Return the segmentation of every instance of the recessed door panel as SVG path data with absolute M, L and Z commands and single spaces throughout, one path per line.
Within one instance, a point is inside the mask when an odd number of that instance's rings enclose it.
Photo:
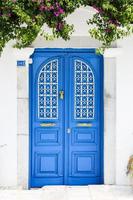
M 38 146 L 53 145 L 60 145 L 61 143 L 61 135 L 59 129 L 51 128 L 51 130 L 48 129 L 50 128 L 37 128 L 35 131 L 35 145 Z
M 72 133 L 72 145 L 87 145 L 87 147 L 89 143 L 89 145 L 93 145 L 97 144 L 98 136 L 96 129 L 92 128 L 89 128 L 89 130 L 87 129 L 79 128 L 75 128 L 73 132 Z
M 100 102 L 102 98 L 100 98 L 101 93 L 100 72 L 101 68 L 100 67 L 100 58 L 93 55 L 86 55 L 82 53 L 78 54 L 79 55 L 73 53 L 69 57 L 70 84 L 69 97 L 69 110 L 72 110 L 69 113 L 69 126 L 71 133 L 69 136 L 69 162 L 68 184 L 73 184 L 86 184 L 85 177 L 88 181 L 88 184 L 93 182 L 98 183 L 100 183 L 99 178 L 101 175 L 101 158 L 100 141 L 101 137 L 100 132 L 100 117 L 101 107 Z M 93 181 L 91 179 L 93 176 Z M 102 183 L 102 177 L 101 180 Z
M 58 49 L 36 49 L 33 55 L 32 54 L 33 63 L 30 67 L 30 159 L 30 187 L 41 187 L 45 185 L 78 185 L 99 184 L 103 183 L 103 132 L 103 71 L 102 56 L 96 55 L 94 50 Z

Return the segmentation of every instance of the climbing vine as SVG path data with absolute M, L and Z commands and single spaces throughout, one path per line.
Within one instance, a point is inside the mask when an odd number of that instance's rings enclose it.
M 74 26 L 67 24 L 66 20 L 65 20 L 68 15 L 72 13 L 81 6 L 89 6 L 93 7 L 96 11 L 92 19 L 88 19 L 87 23 L 93 25 L 89 32 L 92 37 L 102 42 L 102 47 L 99 49 L 102 53 L 106 47 L 107 49 L 112 43 L 118 39 L 125 37 L 133 33 L 133 28 L 132 24 L 133 20 L 133 0 L 1 0 L 0 3 L 0 51 L 1 53 L 7 42 L 12 39 L 16 41 L 15 47 L 19 48 L 23 48 L 29 46 L 36 38 L 39 34 L 43 36 L 47 39 L 51 39 L 61 37 L 65 40 L 69 39 L 71 34 L 74 30 Z M 47 34 L 43 26 L 45 23 L 50 27 L 52 31 L 52 35 Z

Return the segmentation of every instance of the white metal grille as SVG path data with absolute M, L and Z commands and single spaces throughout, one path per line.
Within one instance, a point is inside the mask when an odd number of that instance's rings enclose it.
M 38 118 L 41 119 L 58 119 L 58 60 L 53 60 L 49 62 L 43 67 L 42 68 L 39 74 L 38 81 Z
M 75 109 L 74 110 L 74 118 L 77 119 L 94 119 L 95 93 L 95 81 L 94 74 L 91 68 L 85 63 L 79 60 L 75 60 L 75 78 L 74 95 L 74 105 Z

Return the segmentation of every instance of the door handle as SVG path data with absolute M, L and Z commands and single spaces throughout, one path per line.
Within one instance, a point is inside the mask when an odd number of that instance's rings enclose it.
M 64 91 L 62 90 L 60 91 L 59 92 L 60 99 L 62 99 L 63 101 L 64 97 Z
M 78 123 L 77 126 L 80 127 L 92 127 L 92 124 L 90 123 Z
M 57 124 L 53 123 L 41 123 L 40 126 L 43 127 L 53 127 Z

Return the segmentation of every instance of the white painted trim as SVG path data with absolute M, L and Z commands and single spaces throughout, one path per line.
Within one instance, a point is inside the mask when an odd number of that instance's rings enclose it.
M 104 175 L 104 184 L 115 184 L 115 167 L 116 167 L 114 163 L 115 162 L 114 158 L 115 154 L 115 146 L 110 149 L 110 146 L 108 146 L 108 142 L 110 142 L 114 145 L 115 145 L 114 140 L 114 137 L 115 133 L 112 135 L 111 136 L 113 139 L 110 140 L 112 141 L 108 141 L 108 140 L 110 133 L 107 127 L 110 127 L 110 124 L 114 122 L 109 121 L 110 120 L 111 120 L 110 117 L 108 121 L 106 119 L 105 123 L 106 127 L 105 126 L 104 137 L 105 147 L 106 155 L 104 155 L 104 168 L 105 166 Z M 22 59 L 26 61 L 26 68 L 18 68 L 18 73 L 25 77 L 27 77 L 26 79 L 18 79 L 18 83 L 19 87 L 17 88 L 23 87 L 26 92 L 26 98 L 25 96 L 21 99 L 18 98 L 21 103 L 25 100 L 26 102 L 28 97 L 29 99 L 28 93 L 29 95 L 28 89 L 28 68 L 29 64 L 28 62 L 30 57 L 34 51 L 34 48 L 24 48 L 26 49 L 18 50 L 14 49 L 14 53 L 16 60 L 19 59 L 21 60 Z M 115 66 L 112 66 L 110 63 L 110 58 L 114 58 L 120 55 L 121 49 L 119 48 L 110 48 L 105 52 L 104 57 L 107 62 L 105 65 L 104 70 L 107 69 L 104 78 L 108 80 L 108 73 L 107 75 L 109 69 L 112 71 Z M 104 97 L 106 102 L 107 102 L 106 109 L 106 111 L 105 113 L 107 118 L 107 115 L 110 115 L 109 111 L 107 109 L 112 108 L 112 99 L 108 98 L 108 94 L 110 98 L 110 89 L 108 88 L 108 84 L 106 85 L 105 83 L 105 89 L 107 93 Z M 23 173 L 24 179 L 21 180 L 21 178 L 22 174 L 19 174 L 19 184 L 25 188 L 29 187 L 28 186 L 28 172 L 26 169 Z M 27 143 L 28 144 L 25 143 L 26 147 L 25 145 L 26 150 L 25 154 L 28 158 L 29 152 L 29 144 Z M 27 118 L 27 128 L 29 125 L 29 119 L 28 121 L 29 111 L 27 106 L 26 114 L 27 113 L 25 117 Z M 27 142 L 29 139 L 29 130 L 27 129 L 26 128 L 24 133 L 27 134 Z M 26 159 L 25 162 L 25 166 L 27 166 L 29 165 L 29 159 Z M 18 136 L 22 138 L 21 134 L 21 130 L 17 129 L 20 134 Z M 19 166 L 19 170 L 21 169 L 21 165 L 23 164 L 19 162 L 18 164 Z M 111 156 L 111 163 L 108 162 L 109 161 L 108 157 Z M 111 169 L 110 167 L 108 171 L 108 163 L 111 165 Z M 23 147 L 22 146 L 20 147 L 21 151 L 18 151 L 19 154 L 22 150 Z M 26 85 L 22 82 L 20 82 L 25 80 L 26 81 Z M 21 117 L 17 120 L 22 120 Z M 112 80 L 112 84 L 114 81 L 115 80 Z M 25 122 L 21 121 L 22 124 Z M 26 167 L 24 168 L 27 169 Z M 110 169 L 110 174 L 109 172 Z
M 32 58 L 29 58 L 28 60 L 28 64 L 32 64 L 33 62 Z
M 32 48 L 28 47 L 30 48 L 19 49 L 15 49 L 14 47 L 13 52 L 13 53 L 16 57 L 16 59 L 28 58 L 27 57 L 29 58 L 30 54 L 31 56 L 34 51 L 34 48 Z
M 109 48 L 105 50 L 104 55 L 105 58 L 114 58 L 119 56 L 123 53 L 123 49 L 121 48 Z

